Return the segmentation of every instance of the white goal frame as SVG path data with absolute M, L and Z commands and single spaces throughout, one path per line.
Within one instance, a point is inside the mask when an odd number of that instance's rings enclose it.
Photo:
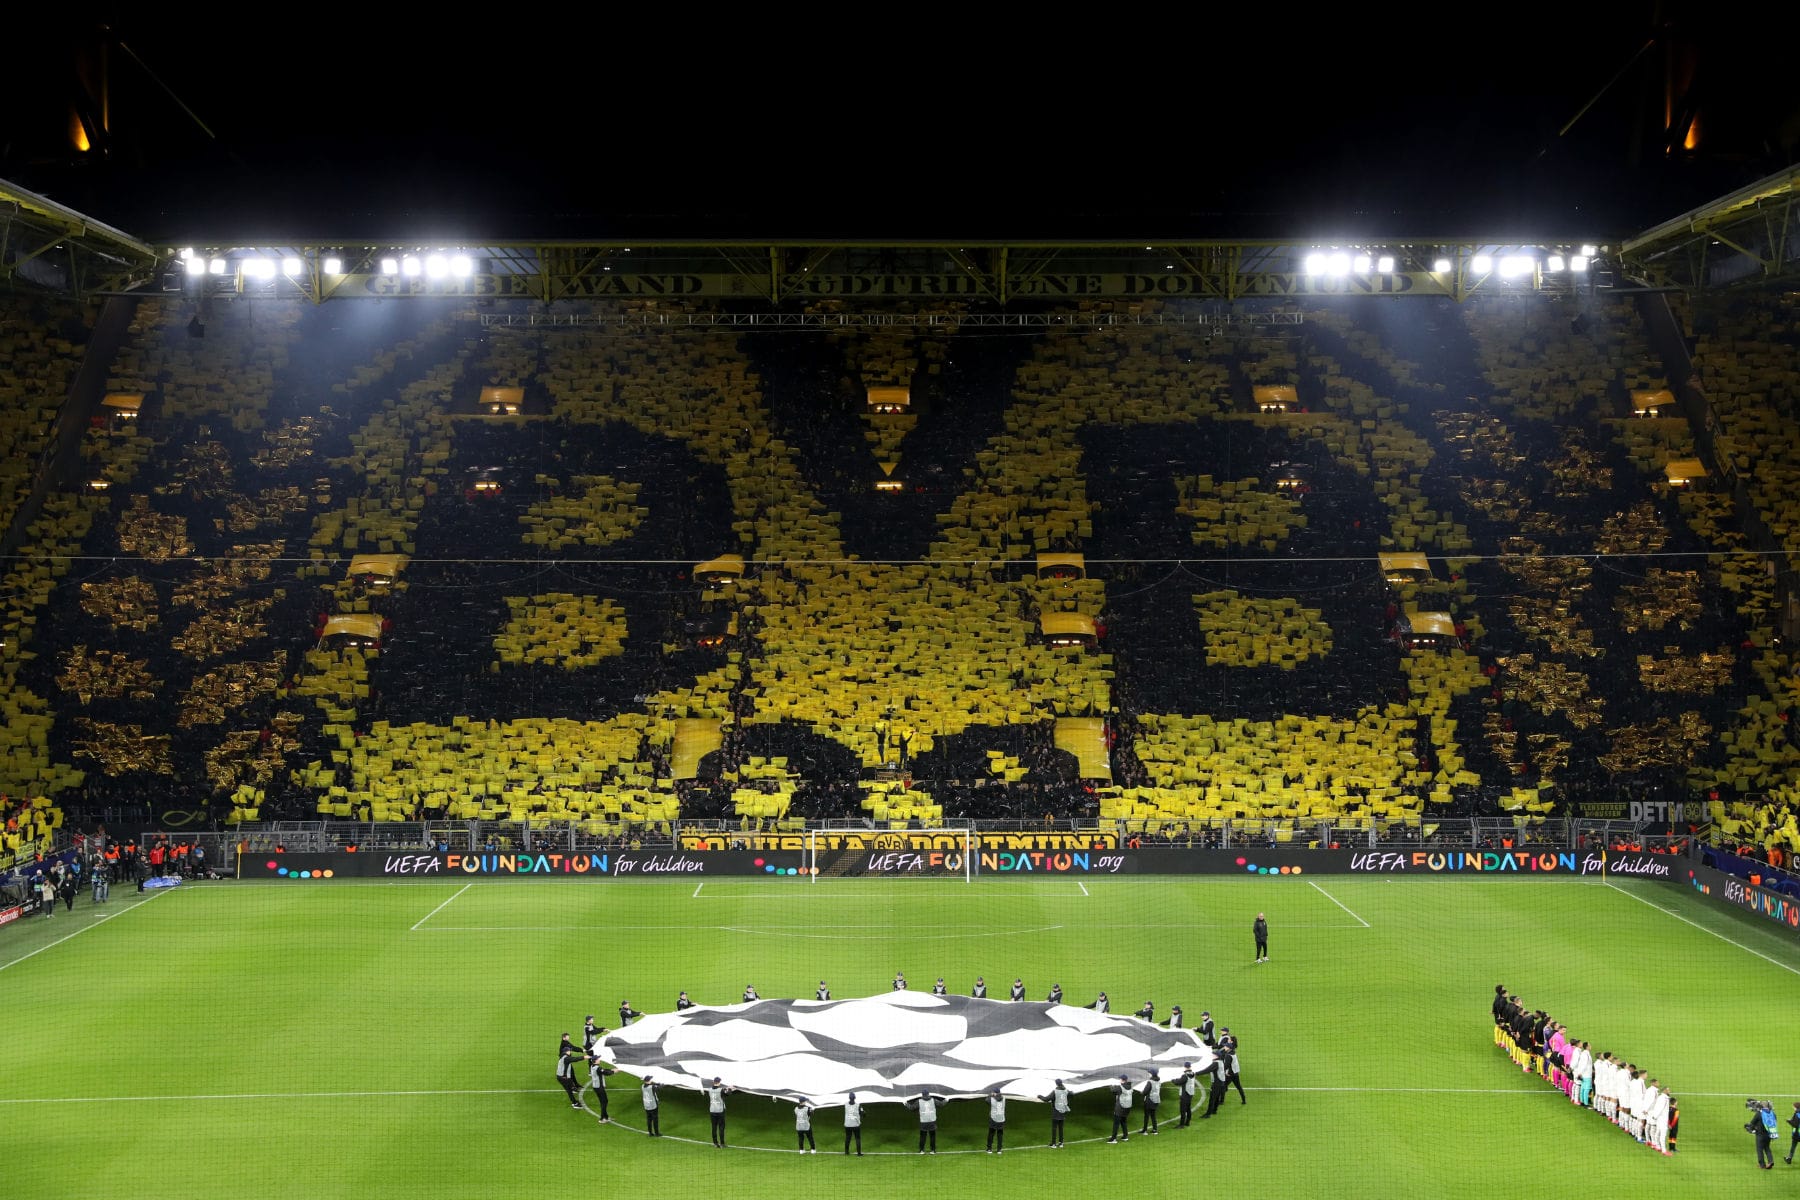
M 972 883 L 974 875 L 979 873 L 977 863 L 978 848 L 975 831 L 972 826 L 946 827 L 891 831 L 907 843 L 917 839 L 929 839 L 933 842 L 954 839 L 955 846 L 931 846 L 922 849 L 896 848 L 895 852 L 924 854 L 948 852 L 960 855 L 963 882 Z M 810 829 L 806 831 L 803 865 L 810 883 L 818 883 L 818 834 L 853 833 L 879 838 L 883 831 L 870 832 L 866 828 L 846 829 Z M 938 874 L 921 874 L 920 878 L 940 879 L 955 878 L 951 873 Z M 882 853 L 881 848 L 873 848 L 867 853 Z M 899 876 L 883 875 L 884 880 Z

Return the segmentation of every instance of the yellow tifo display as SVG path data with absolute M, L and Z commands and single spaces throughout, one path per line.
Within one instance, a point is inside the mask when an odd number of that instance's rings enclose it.
M 1320 610 L 1303 607 L 1293 598 L 1244 597 L 1229 588 L 1192 597 L 1206 638 L 1206 665 L 1234 667 L 1275 666 L 1291 670 L 1301 662 L 1330 653 L 1333 635 Z
M 1178 499 L 1177 512 L 1194 521 L 1192 540 L 1198 546 L 1222 548 L 1256 546 L 1273 551 L 1280 541 L 1307 524 L 1300 502 L 1290 496 L 1261 490 L 1260 481 L 1254 478 L 1215 482 L 1211 476 L 1178 477 L 1175 482 Z
M 1105 711 L 1109 703 L 1110 656 L 1044 646 L 1036 640 L 1038 622 L 1022 614 L 1036 581 L 996 578 L 993 572 L 947 565 L 848 564 L 841 566 L 799 566 L 764 573 L 754 586 L 753 611 L 762 618 L 762 656 L 749 661 L 757 708 L 745 723 L 797 722 L 850 747 L 867 767 L 884 761 L 875 726 L 885 720 L 908 722 L 918 731 L 909 751 L 915 755 L 930 749 L 937 737 L 960 733 L 969 727 L 1033 723 L 1054 715 Z
M 627 633 L 624 610 L 612 601 L 589 595 L 552 593 L 528 597 L 505 597 L 510 617 L 494 640 L 497 662 L 518 665 L 540 664 L 572 669 L 594 666 L 607 658 L 622 654 Z
M 668 745 L 672 726 L 636 712 L 598 723 L 558 718 L 483 723 L 459 717 L 449 726 L 418 724 L 395 726 L 378 720 L 361 738 L 347 738 L 326 762 L 318 759 L 297 773 L 301 783 L 322 788 L 320 814 L 352 818 L 366 802 L 372 819 L 406 819 L 428 814 L 454 819 L 555 819 L 594 822 L 596 831 L 675 819 L 677 802 L 667 781 L 656 781 L 648 752 L 652 745 Z
M 527 544 L 557 550 L 578 546 L 598 547 L 611 545 L 631 537 L 648 512 L 636 503 L 641 486 L 634 482 L 621 482 L 604 475 L 581 475 L 572 477 L 573 494 L 555 496 L 532 505 L 519 520 L 526 528 L 521 540 Z
M 1416 815 L 1431 775 L 1421 768 L 1413 747 L 1417 723 L 1404 705 L 1365 709 L 1353 720 L 1288 715 L 1272 721 L 1218 720 L 1207 716 L 1145 715 L 1134 749 L 1154 783 L 1150 787 L 1128 788 L 1102 799 L 1101 818 L 1171 822 L 1335 819 L 1340 815 L 1391 818 Z

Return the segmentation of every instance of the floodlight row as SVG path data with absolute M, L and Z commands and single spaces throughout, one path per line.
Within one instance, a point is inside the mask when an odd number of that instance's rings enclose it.
M 468 254 L 431 253 L 421 257 L 411 254 L 383 257 L 378 261 L 379 272 L 383 277 L 469 278 L 474 272 L 474 261 Z M 278 260 L 260 255 L 251 255 L 235 259 L 237 269 L 248 279 L 273 279 L 278 273 L 291 278 L 305 273 L 305 263 L 301 258 L 289 255 Z M 181 250 L 178 255 L 189 275 L 226 275 L 232 263 L 223 257 L 206 258 L 190 247 Z M 343 260 L 337 256 L 328 256 L 321 261 L 322 271 L 329 276 L 341 276 L 344 272 Z
M 1390 275 L 1396 271 L 1396 258 L 1390 254 L 1373 255 L 1363 252 L 1313 250 L 1302 259 L 1302 273 L 1308 276 Z M 1540 261 L 1532 254 L 1520 253 L 1497 256 L 1478 252 L 1468 260 L 1470 269 L 1476 276 L 1494 273 L 1497 265 L 1499 276 L 1504 279 L 1516 278 L 1534 273 Z M 1586 273 L 1597 251 L 1593 245 L 1583 245 L 1577 255 L 1550 254 L 1542 263 L 1547 272 Z M 1436 274 L 1447 274 L 1455 268 L 1451 258 L 1439 256 L 1433 262 L 1431 270 Z

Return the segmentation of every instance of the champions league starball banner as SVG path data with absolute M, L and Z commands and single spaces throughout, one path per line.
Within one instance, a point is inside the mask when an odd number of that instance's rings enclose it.
M 1166 1029 L 1138 1018 L 1049 1002 L 1011 1001 L 899 991 L 846 1000 L 771 999 L 650 1014 L 606 1036 L 595 1046 L 599 1057 L 628 1073 L 667 1086 L 697 1090 L 715 1079 L 746 1092 L 836 1107 L 853 1091 L 861 1102 L 901 1102 L 928 1093 L 945 1099 L 982 1096 L 997 1088 L 1007 1098 L 1036 1101 L 1051 1091 L 1059 1078 L 1074 1093 L 1109 1088 L 1124 1074 L 1137 1087 L 1155 1069 L 1164 1083 L 1174 1083 L 1187 1063 L 1198 1073 L 1210 1067 L 1214 1055 L 1191 1029 Z

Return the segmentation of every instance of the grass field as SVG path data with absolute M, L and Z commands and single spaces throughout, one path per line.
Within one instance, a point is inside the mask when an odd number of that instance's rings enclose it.
M 7 1058 L 0 1110 L 6 1193 L 26 1197 L 570 1197 L 926 1193 L 1054 1196 L 1557 1197 L 1600 1191 L 1641 1198 L 1790 1193 L 1800 1187 L 1800 1165 L 1755 1172 L 1743 1098 L 1800 1099 L 1800 1051 L 1790 1033 L 1800 988 L 1800 945 L 1777 927 L 1667 884 L 1559 881 L 1330 879 L 772 882 L 204 883 L 15 924 L 0 933 L 0 1043 Z M 865 1148 L 895 1154 L 843 1159 L 837 1113 L 818 1113 L 819 1155 L 793 1155 L 791 1109 L 749 1096 L 732 1097 L 730 1151 L 712 1150 L 696 1098 L 666 1091 L 661 1141 L 646 1140 L 632 1080 L 615 1076 L 612 1126 L 570 1111 L 552 1077 L 555 1041 L 590 1012 L 611 1026 L 622 998 L 647 1011 L 669 1008 L 682 987 L 701 1002 L 734 1002 L 750 982 L 766 997 L 808 995 L 822 976 L 840 997 L 885 990 L 896 969 L 921 989 L 939 975 L 963 993 L 980 972 L 997 992 L 1019 974 L 1036 1000 L 1056 981 L 1080 1005 L 1104 988 L 1118 1009 L 1209 1009 L 1239 1036 L 1248 1106 L 1231 1094 L 1219 1119 L 1110 1147 L 1104 1101 L 1090 1096 L 1071 1120 L 1065 1151 L 1041 1150 L 1048 1124 L 1040 1105 L 1013 1104 L 1005 1158 L 980 1154 L 986 1112 L 975 1102 L 950 1105 L 936 1158 L 919 1159 L 911 1113 L 868 1109 Z M 1647 1067 L 1681 1098 L 1680 1152 L 1665 1159 L 1516 1070 L 1492 1044 L 1488 1005 L 1501 981 L 1593 1042 Z M 1270 915 L 1272 962 L 1254 965 L 1248 925 L 1258 909 Z

